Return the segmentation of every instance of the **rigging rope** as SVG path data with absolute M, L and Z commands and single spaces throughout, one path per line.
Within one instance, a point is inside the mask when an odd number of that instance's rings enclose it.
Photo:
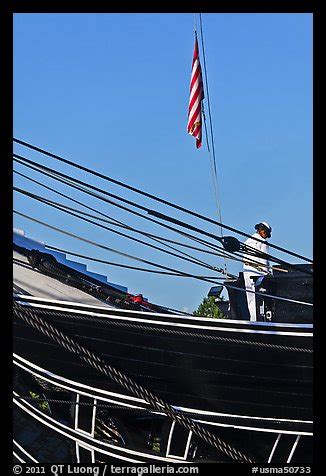
M 274 299 L 289 302 L 313 307 L 313 304 L 296 300 L 286 298 L 278 296 L 274 296 L 266 293 L 262 293 L 241 288 L 233 286 L 226 282 L 216 281 L 196 276 L 189 273 L 182 272 L 173 268 L 166 267 L 150 261 L 139 258 L 108 247 L 106 246 L 81 237 L 77 235 L 67 231 L 54 226 L 48 224 L 42 221 L 27 215 L 15 210 L 13 210 L 14 213 L 27 219 L 63 234 L 77 239 L 84 242 L 117 254 L 142 262 L 149 264 L 156 267 L 170 271 L 177 272 L 185 276 L 190 277 L 215 284 L 221 284 L 235 290 L 242 292 L 248 293 L 252 293 L 266 297 L 270 297 Z
M 155 410 L 162 411 L 170 418 L 198 436 L 206 442 L 225 454 L 231 459 L 243 462 L 254 462 L 249 457 L 229 443 L 223 440 L 183 414 L 175 409 L 141 385 L 136 382 L 116 368 L 109 364 L 104 360 L 92 351 L 54 326 L 30 311 L 25 309 L 14 301 L 14 315 L 24 321 L 29 325 L 50 338 L 70 352 L 73 353 L 87 364 L 108 377 L 138 397 L 143 399 L 149 403 Z
M 129 295 L 129 293 L 124 293 L 113 288 L 108 284 L 100 282 L 87 274 L 81 273 L 60 263 L 55 261 L 55 258 L 47 253 L 42 253 L 37 250 L 30 250 L 17 245 L 14 242 L 13 249 L 27 258 L 32 267 L 44 273 L 60 279 L 65 283 L 77 287 L 82 290 L 91 294 L 98 298 L 106 301 L 112 303 L 109 297 L 114 296 L 118 298 Z M 175 273 L 171 273 L 129 266 L 111 262 L 72 252 L 55 247 L 46 246 L 46 248 L 84 258 L 90 260 L 134 270 L 152 273 L 157 273 L 180 277 L 189 277 Z M 184 315 L 194 316 L 192 314 L 161 305 L 148 303 L 151 310 L 162 312 L 165 310 L 175 312 Z M 113 303 L 117 306 L 128 309 L 132 308 L 138 310 L 143 306 L 129 302 L 121 302 L 120 300 Z M 196 276 L 199 278 L 214 279 L 214 277 L 208 276 Z M 89 282 L 95 283 L 95 287 L 89 284 Z M 18 260 L 14 263 L 21 264 Z M 72 277 L 73 276 L 77 277 L 78 281 Z M 82 280 L 82 285 L 79 281 Z
M 14 160 L 29 168 L 31 168 L 58 181 L 78 190 L 88 194 L 100 200 L 110 204 L 123 210 L 159 225 L 164 228 L 168 229 L 197 242 L 206 246 L 215 251 L 220 249 L 225 250 L 215 244 L 210 243 L 200 238 L 170 226 L 146 215 L 144 215 L 124 206 L 106 198 L 88 189 L 89 185 L 85 182 L 81 182 L 86 189 L 81 186 L 74 183 L 71 183 L 72 179 L 65 174 L 64 179 L 58 177 L 58 175 L 63 175 L 53 169 L 43 166 L 21 156 L 14 155 Z M 21 158 L 29 163 L 28 164 L 23 162 L 16 158 L 17 157 Z M 36 164 L 38 168 L 32 166 L 30 163 Z M 102 191 L 103 194 L 107 194 L 108 192 Z M 44 169 L 51 171 L 47 173 Z
M 148 237 L 165 245 L 164 241 L 191 249 L 197 251 L 215 256 L 226 256 L 230 259 L 241 261 L 240 259 L 233 256 L 226 252 L 222 246 L 218 248 L 222 252 L 215 251 L 215 252 L 200 248 L 174 240 L 168 239 L 164 237 L 146 232 L 127 225 L 119 220 L 109 216 L 94 208 L 89 206 L 84 203 L 64 194 L 53 188 L 48 186 L 43 183 L 32 178 L 18 171 L 13 169 L 13 172 L 18 175 L 23 177 L 29 181 L 37 184 L 46 189 L 51 191 L 56 194 L 82 206 L 87 209 L 92 211 L 102 216 L 97 218 L 95 215 L 89 215 L 98 220 L 108 223 L 112 225 L 121 227 Z
M 67 175 L 36 163 L 35 162 L 21 156 L 14 154 L 15 161 L 18 158 L 30 163 L 35 164 L 43 170 L 50 170 L 52 174 L 64 177 L 68 182 L 72 181 L 82 185 L 96 190 L 102 193 L 147 212 L 149 214 L 157 217 L 162 220 L 168 221 L 178 225 L 209 237 L 221 242 L 225 248 L 232 252 L 237 251 L 241 248 L 247 253 L 249 249 L 258 256 L 262 256 L 262 253 L 250 246 L 239 243 L 237 239 L 233 237 L 226 237 L 222 238 L 181 221 L 145 207 L 125 199 L 94 186 L 88 184 L 80 180 L 67 176 Z M 286 262 L 269 254 L 264 256 L 273 261 L 300 272 L 301 273 L 312 275 L 312 272 Z M 81 188 L 75 187 L 100 199 L 129 212 L 146 219 L 151 219 L 147 217 L 116 203 L 88 190 L 87 192 Z M 152 219 L 151 220 L 160 225 L 179 233 L 182 233 L 195 239 L 193 236 L 162 223 Z M 204 243 L 208 246 L 207 242 Z M 230 243 L 232 246 L 230 249 Z
M 98 220 L 102 220 L 106 222 L 135 232 L 141 234 L 161 243 L 166 246 L 162 241 L 174 244 L 215 256 L 226 257 L 231 260 L 242 262 L 244 261 L 242 257 L 240 257 L 235 253 L 232 254 L 228 252 L 222 247 L 215 245 L 212 246 L 206 242 L 195 237 L 189 238 L 193 235 L 185 234 L 179 230 L 173 229 L 178 233 L 201 244 L 205 244 L 208 248 L 216 250 L 212 251 L 197 247 L 160 236 L 151 234 L 132 227 L 120 221 L 110 217 L 114 222 L 103 218 L 93 216 Z M 99 214 L 104 217 L 108 217 L 108 215 L 103 213 L 98 210 L 88 206 L 87 205 L 64 194 L 59 192 L 51 187 L 49 187 L 42 183 L 20 172 L 12 170 L 17 174 L 32 182 L 37 184 L 67 199 Z M 18 160 L 18 162 L 27 167 L 29 167 L 52 178 L 75 188 L 86 193 L 86 191 L 65 181 L 53 176 L 34 167 L 23 163 Z M 256 261 L 251 259 L 250 264 L 258 264 Z M 156 222 L 155 220 L 152 220 L 145 216 L 141 216 L 144 218 Z M 97 198 L 106 200 L 101 197 L 97 197 Z M 159 224 L 164 226 L 165 225 L 159 222 Z M 128 211 L 135 213 L 131 210 Z
M 96 258 L 81 254 L 68 250 L 51 246 L 46 244 L 45 247 L 50 250 L 57 251 L 70 255 L 86 259 L 92 262 L 92 261 L 101 263 L 114 266 L 130 269 L 134 270 L 147 272 L 155 274 L 159 274 L 172 276 L 185 277 L 191 277 L 189 276 L 184 276 L 177 272 L 169 272 L 153 270 L 126 265 L 105 260 Z M 211 279 L 218 279 L 214 276 L 198 276 L 196 277 Z
M 106 246 L 81 237 L 77 235 L 67 231 L 51 225 L 42 221 L 31 217 L 15 210 L 13 210 L 16 214 L 23 217 L 36 223 L 41 224 L 46 227 L 68 236 L 75 238 L 86 243 L 91 244 L 98 247 L 125 257 L 148 264 L 163 269 L 170 271 L 176 272 L 188 277 L 195 277 L 192 274 L 179 271 L 173 268 L 166 267 L 158 264 L 151 261 L 140 258 L 134 256 L 114 249 Z M 195 278 L 200 279 L 204 281 L 209 282 L 216 284 L 216 281 L 212 281 L 208 279 L 202 278 Z
M 37 164 L 38 167 L 34 167 L 33 165 L 25 163 L 16 158 L 13 160 L 23 165 L 69 186 L 97 198 L 98 199 L 115 206 L 128 212 L 144 219 L 155 223 L 161 226 L 179 234 L 189 239 L 197 242 L 215 251 L 215 253 L 223 252 L 228 259 L 239 261 L 243 262 L 243 258 L 234 253 L 227 252 L 224 248 L 212 243 L 208 242 L 193 235 L 182 231 L 149 217 L 150 216 L 143 215 L 135 211 L 121 205 L 105 198 L 90 190 L 86 190 L 80 186 L 74 184 L 73 185 L 67 175 L 63 180 L 55 175 L 59 173 L 47 167 L 45 168 L 52 171 L 49 173 L 39 169 L 45 167 Z M 252 259 L 246 258 L 250 263 L 254 265 L 259 263 Z M 17 156 L 27 161 L 36 164 L 36 163 L 20 156 Z M 167 240 L 176 244 L 181 244 L 180 242 L 176 242 L 172 240 Z M 86 187 L 89 184 L 83 183 Z M 74 201 L 71 197 L 65 197 L 68 198 Z M 86 208 L 90 208 L 85 205 L 83 204 Z M 233 237 L 225 237 L 229 239 Z M 190 245 L 182 245 L 186 247 Z M 155 234 L 150 236 L 156 236 Z M 54 191 L 52 188 L 49 189 Z M 42 184 L 43 187 L 46 187 Z
M 16 187 L 13 187 L 14 190 L 36 200 L 55 208 L 60 210 L 72 216 L 74 216 L 82 220 L 104 229 L 105 229 L 119 235 L 165 253 L 171 255 L 200 266 L 222 273 L 225 271 L 221 268 L 214 267 L 203 261 L 192 257 L 187 253 L 182 252 L 178 249 L 177 251 L 185 256 L 181 256 L 177 254 L 163 249 L 156 246 L 133 237 L 98 223 L 79 215 L 77 213 L 81 214 L 90 216 L 89 214 L 57 202 L 52 201 L 23 190 Z M 78 212 L 73 214 L 72 210 Z M 228 275 L 231 277 L 236 277 L 233 275 Z M 184 257 L 188 256 L 188 258 Z
M 299 266 L 288 263 L 284 261 L 269 254 L 264 253 L 252 247 L 238 242 L 239 244 L 239 250 L 249 253 L 249 252 L 256 257 L 260 257 L 265 258 L 283 265 L 289 269 L 293 269 L 302 273 L 312 275 L 314 274 L 312 272 L 305 269 L 301 269 Z M 231 239 L 236 240 L 232 237 L 225 237 L 221 238 L 214 235 L 210 233 L 204 231 L 192 225 L 186 223 L 153 210 L 148 211 L 148 213 L 156 217 L 186 228 L 196 232 L 220 241 L 223 243 L 227 242 Z M 261 266 L 265 266 L 260 263 L 259 264 Z
M 19 144 L 43 154 L 49 157 L 57 160 L 89 173 L 93 175 L 116 184 L 130 190 L 157 201 L 164 204 L 211 223 L 219 225 L 224 228 L 251 239 L 252 236 L 237 229 L 218 222 L 202 215 L 163 199 L 117 180 L 110 177 L 64 158 L 28 143 L 19 139 L 14 138 L 13 141 Z M 312 262 L 312 260 L 303 256 L 271 243 L 269 243 L 269 246 L 278 250 L 286 253 L 306 261 Z M 253 237 L 257 241 L 263 241 L 261 240 Z M 16 153 L 15 155 L 19 157 Z

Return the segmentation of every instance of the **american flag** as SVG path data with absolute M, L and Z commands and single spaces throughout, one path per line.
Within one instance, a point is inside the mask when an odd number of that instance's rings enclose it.
M 199 148 L 202 142 L 202 101 L 204 98 L 204 93 L 201 68 L 199 57 L 198 42 L 196 36 L 195 41 L 194 53 L 193 57 L 191 78 L 190 89 L 190 95 L 188 111 L 188 120 L 187 129 L 188 133 L 196 138 L 196 147 Z

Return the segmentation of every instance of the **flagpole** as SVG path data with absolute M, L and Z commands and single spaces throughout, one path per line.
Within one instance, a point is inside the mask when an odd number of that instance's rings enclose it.
M 206 140 L 212 171 L 213 185 L 219 222 L 222 223 L 218 186 L 216 164 L 214 141 L 210 107 L 210 101 L 208 87 L 207 72 L 203 36 L 203 32 L 201 18 L 201 14 L 199 14 L 200 18 L 200 29 L 202 48 L 204 63 L 205 79 L 207 95 L 211 137 L 208 135 L 204 105 L 204 100 L 205 96 L 200 59 L 196 25 L 196 14 L 194 14 L 195 44 L 192 65 L 190 88 L 190 95 L 188 109 L 188 115 L 187 132 L 196 139 L 196 147 L 199 148 L 202 144 L 202 124 L 204 124 Z M 224 260 L 224 271 L 227 276 L 227 265 L 225 257 Z M 220 224 L 220 233 L 223 237 L 223 231 Z M 212 143 L 212 151 L 210 145 L 210 138 Z
M 209 138 L 207 130 L 206 121 L 206 117 L 203 105 L 203 118 L 204 122 L 206 139 L 207 147 L 209 153 L 212 171 L 214 191 L 217 209 L 217 213 L 220 223 L 222 221 L 219 192 L 217 173 L 214 138 L 211 114 L 210 101 L 208 85 L 207 73 L 205 52 L 204 45 L 202 24 L 201 13 L 199 13 L 200 33 L 202 50 L 203 54 L 204 71 L 206 91 L 207 95 L 207 101 L 209 118 L 210 130 L 210 137 L 212 146 L 212 150 L 209 145 Z M 227 275 L 227 262 L 225 258 L 224 259 L 225 272 Z M 222 238 L 223 236 L 223 231 L 221 226 L 220 231 Z M 195 34 L 197 38 L 196 26 L 195 29 Z

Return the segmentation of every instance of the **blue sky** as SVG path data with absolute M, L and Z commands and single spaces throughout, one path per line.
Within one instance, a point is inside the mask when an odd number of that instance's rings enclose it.
M 217 218 L 209 156 L 204 141 L 202 149 L 196 150 L 194 139 L 186 133 L 190 75 L 194 41 L 194 14 L 142 14 L 14 14 L 14 136 L 163 198 L 213 218 Z M 256 221 L 267 220 L 273 227 L 272 242 L 307 256 L 312 257 L 312 14 L 226 14 L 204 13 L 202 17 L 222 217 L 224 223 L 251 234 Z M 208 292 L 210 284 L 190 279 L 167 277 L 109 267 L 93 263 L 90 269 L 109 275 L 109 280 L 128 286 L 130 292 L 141 292 L 151 301 L 192 312 Z M 212 274 L 206 270 L 139 245 L 15 194 L 14 204 L 16 209 L 122 251 L 194 274 Z M 14 226 L 25 230 L 26 234 L 49 244 L 95 257 L 132 265 L 136 263 L 73 240 L 15 215 Z M 59 169 L 107 190 L 185 220 L 210 232 L 220 231 L 199 220 L 192 219 L 96 178 L 60 164 Z M 176 239 L 179 237 L 88 197 L 87 203 L 116 218 L 148 231 Z M 59 197 L 15 176 L 15 185 L 60 201 Z M 16 145 L 14 151 L 52 167 L 58 167 L 57 163 Z M 241 268 L 241 264 L 229 263 L 229 271 L 236 274 Z M 85 200 L 85 195 L 73 191 L 72 197 Z M 208 257 L 209 263 L 222 266 L 221 258 L 213 261 Z M 26 174 L 26 167 L 15 165 L 15 169 Z M 58 190 L 68 192 L 67 187 L 55 185 Z M 46 183 L 52 186 L 56 183 L 47 178 Z M 40 174 L 29 172 L 38 180 Z

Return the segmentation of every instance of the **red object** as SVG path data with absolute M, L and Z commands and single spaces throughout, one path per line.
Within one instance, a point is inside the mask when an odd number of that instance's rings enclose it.
M 190 95 L 188 111 L 188 120 L 187 129 L 188 133 L 196 138 L 196 146 L 197 148 L 201 147 L 202 141 L 202 101 L 204 98 L 204 93 L 201 67 L 200 63 L 198 45 L 197 37 L 196 35 L 192 67 L 190 89 Z
M 138 303 L 142 303 L 144 302 L 143 297 L 140 293 L 139 295 L 137 295 L 133 296 L 133 302 Z
M 141 305 L 149 308 L 151 307 L 150 303 L 147 302 L 149 301 L 144 300 L 142 293 L 137 295 L 128 295 L 127 300 L 128 298 L 128 301 L 133 303 Z

